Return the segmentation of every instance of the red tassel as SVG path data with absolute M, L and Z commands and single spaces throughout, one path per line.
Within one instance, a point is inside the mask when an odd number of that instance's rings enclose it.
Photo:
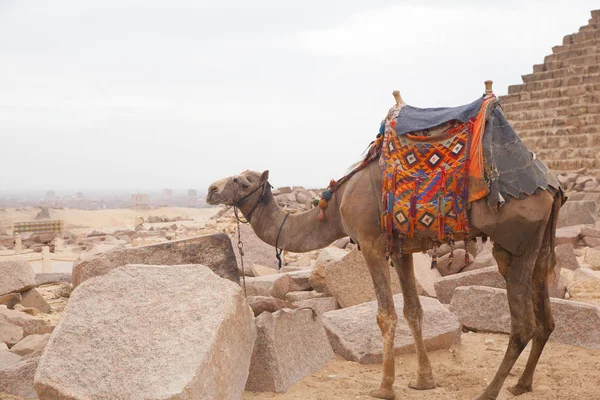
M 318 215 L 318 217 L 317 217 L 319 221 L 324 221 L 325 218 L 324 211 L 325 210 L 321 209 Z

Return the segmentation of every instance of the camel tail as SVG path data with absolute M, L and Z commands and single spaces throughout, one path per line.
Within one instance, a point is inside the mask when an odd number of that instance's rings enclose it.
M 550 238 L 550 256 L 548 261 L 549 263 L 547 270 L 548 276 L 552 276 L 553 280 L 555 276 L 556 257 L 555 253 L 556 239 L 556 232 L 558 221 L 560 209 L 566 200 L 567 198 L 564 194 L 561 188 L 560 188 L 554 196 L 554 199 L 550 219 L 548 226 L 550 230 L 549 234 Z

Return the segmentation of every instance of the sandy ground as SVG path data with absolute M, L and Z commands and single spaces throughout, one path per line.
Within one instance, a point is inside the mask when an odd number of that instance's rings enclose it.
M 218 212 L 221 208 L 194 208 L 165 207 L 148 210 L 140 210 L 127 208 L 121 209 L 93 210 L 65 209 L 50 209 L 50 219 L 65 220 L 65 229 L 79 228 L 93 228 L 97 229 L 108 228 L 114 229 L 124 227 L 130 228 L 134 226 L 136 217 L 140 216 L 146 219 L 150 216 L 166 216 L 170 218 L 179 217 L 192 219 L 197 222 L 205 221 Z M 0 220 L 5 226 L 10 226 L 10 222 L 34 220 L 40 208 L 28 207 L 24 209 L 6 209 L 0 213 Z
M 508 335 L 473 333 L 462 334 L 462 344 L 450 350 L 431 352 L 430 357 L 438 388 L 428 391 L 416 391 L 408 388 L 409 381 L 414 378 L 416 369 L 416 355 L 404 355 L 396 358 L 396 377 L 395 389 L 398 400 L 409 399 L 431 400 L 462 399 L 474 399 L 482 393 L 487 383 L 491 381 L 501 361 L 508 342 Z M 594 351 L 549 341 L 540 360 L 534 379 L 534 392 L 518 396 L 518 400 L 589 400 L 600 399 L 600 351 Z M 381 365 L 362 365 L 339 358 L 328 363 L 323 369 L 292 386 L 285 394 L 245 392 L 244 400 L 272 399 L 285 400 L 372 399 L 368 395 L 369 391 L 377 388 L 380 382 L 382 370 Z M 515 365 L 498 399 L 502 400 L 516 398 L 506 390 L 506 386 L 515 384 L 524 369 L 530 347 L 529 345 Z

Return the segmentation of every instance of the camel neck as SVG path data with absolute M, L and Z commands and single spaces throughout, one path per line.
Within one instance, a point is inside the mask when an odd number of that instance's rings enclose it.
M 277 243 L 278 248 L 293 252 L 305 252 L 326 247 L 334 241 L 347 235 L 343 232 L 339 211 L 339 201 L 341 197 L 341 189 L 334 193 L 325 212 L 325 221 L 319 221 L 317 217 L 319 212 L 319 208 L 314 208 L 308 211 L 292 214 L 285 218 L 287 213 L 277 203 L 270 190 L 267 193 L 263 204 L 252 214 L 250 223 L 258 237 L 265 242 L 273 246 Z M 278 239 L 277 237 L 281 227 L 281 232 Z

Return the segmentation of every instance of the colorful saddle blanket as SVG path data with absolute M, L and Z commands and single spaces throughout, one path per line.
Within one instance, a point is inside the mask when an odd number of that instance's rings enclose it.
M 440 113 L 436 114 L 438 126 L 427 125 L 427 121 L 402 121 L 402 105 L 393 107 L 385 120 L 385 126 L 376 146 L 380 146 L 379 159 L 383 175 L 383 198 L 384 210 L 381 223 L 390 236 L 393 229 L 403 237 L 427 237 L 441 241 L 452 240 L 458 233 L 463 238 L 469 231 L 469 224 L 467 214 L 467 204 L 474 197 L 483 198 L 487 193 L 487 186 L 484 179 L 481 146 L 481 137 L 485 123 L 485 108 L 494 98 L 485 99 L 481 99 L 465 107 L 449 121 L 441 119 Z M 406 126 L 420 127 L 420 131 L 406 132 Z M 479 187 L 481 194 L 474 193 Z M 449 119 L 451 114 L 446 113 Z

